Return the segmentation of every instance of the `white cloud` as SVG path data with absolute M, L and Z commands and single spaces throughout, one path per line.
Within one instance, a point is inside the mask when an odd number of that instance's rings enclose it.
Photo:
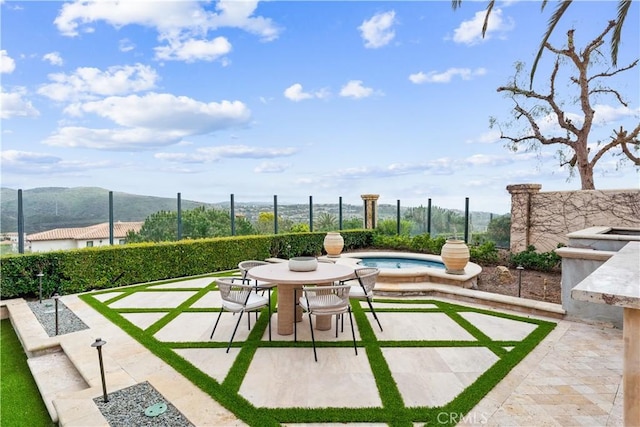
M 29 163 L 50 163 L 57 162 L 61 160 L 59 157 L 50 155 L 48 154 L 14 150 L 5 150 L 0 153 L 0 156 L 2 160 L 3 166 L 8 164 Z
M 232 46 L 226 38 L 222 37 L 217 37 L 213 40 L 195 39 L 181 40 L 175 39 L 169 40 L 169 45 L 161 46 L 154 48 L 156 52 L 156 58 L 162 60 L 170 60 L 183 61 L 189 63 L 199 60 L 206 61 L 213 61 L 228 53 L 232 50 Z
M 133 151 L 176 144 L 187 136 L 207 134 L 219 130 L 246 124 L 250 118 L 250 110 L 240 101 L 226 101 L 205 103 L 186 97 L 180 97 L 170 94 L 149 93 L 143 96 L 132 95 L 125 97 L 109 97 L 99 101 L 94 101 L 81 104 L 75 104 L 66 110 L 77 114 L 92 113 L 111 120 L 120 127 L 112 129 L 107 128 L 99 129 L 71 126 L 63 127 L 43 142 L 48 145 L 71 147 L 85 147 L 108 150 Z
M 231 158 L 246 159 L 258 159 L 288 157 L 294 155 L 299 151 L 295 148 L 290 147 L 284 148 L 274 148 L 252 147 L 244 145 L 227 145 L 225 146 L 203 147 L 197 149 L 195 153 L 158 153 L 153 157 L 163 160 L 178 163 L 209 163 Z M 269 163 L 263 163 L 264 166 Z
M 188 0 L 173 2 L 130 1 L 114 2 L 77 0 L 64 4 L 54 22 L 60 32 L 67 36 L 77 36 L 80 31 L 88 32 L 93 31 L 91 24 L 101 21 L 118 28 L 128 25 L 138 25 L 154 28 L 158 33 L 158 39 L 168 43 L 156 48 L 158 59 L 165 59 L 192 61 L 199 60 L 212 61 L 230 50 L 230 43 L 220 36 L 212 40 L 207 39 L 208 32 L 224 27 L 237 28 L 258 36 L 264 41 L 270 41 L 276 39 L 281 31 L 270 19 L 253 15 L 258 5 L 258 0 L 237 1 L 233 0 L 221 0 L 216 3 L 216 11 L 208 10 L 203 2 Z
M 272 21 L 271 19 L 258 16 L 254 17 L 253 15 L 258 4 L 258 0 L 247 0 L 243 1 L 231 0 L 222 0 L 217 3 L 216 9 L 222 12 L 211 17 L 212 28 L 227 27 L 239 28 L 246 31 L 260 36 L 263 41 L 271 41 L 276 39 L 281 31 Z
M 179 142 L 183 135 L 178 133 L 172 133 L 165 131 L 161 131 L 142 128 L 124 129 L 95 129 L 83 127 L 76 127 L 68 126 L 60 129 L 54 134 L 43 141 L 45 145 L 64 147 L 71 148 L 78 147 L 117 151 L 137 151 L 170 145 Z
M 42 59 L 45 61 L 49 62 L 50 64 L 58 66 L 62 66 L 64 62 L 62 58 L 59 53 L 60 52 L 52 52 L 45 54 Z
M 305 93 L 301 84 L 296 83 L 284 90 L 284 96 L 289 99 L 296 102 L 306 99 L 309 99 L 313 97 L 313 95 L 309 93 Z
M 131 40 L 130 40 L 126 38 L 119 40 L 118 44 L 119 46 L 119 50 L 122 52 L 128 52 L 134 50 L 136 46 Z
M 501 133 L 499 130 L 493 129 L 489 131 L 482 134 L 476 139 L 465 140 L 465 143 L 471 144 L 475 143 L 486 144 L 491 144 L 499 141 Z
M 626 117 L 640 117 L 640 107 L 634 110 L 624 106 L 614 107 L 602 104 L 597 104 L 593 106 L 595 111 L 594 120 L 594 125 L 603 126 L 618 121 Z
M 24 98 L 26 94 L 26 88 L 19 87 L 10 92 L 5 92 L 4 88 L 0 88 L 0 118 L 7 119 L 14 117 L 35 117 L 40 115 L 39 111 L 35 108 L 30 101 Z
M 536 124 L 537 123 L 542 134 L 554 134 L 560 132 L 564 133 L 564 132 L 558 123 L 556 114 L 549 114 L 536 120 Z M 564 111 L 565 119 L 570 121 L 576 126 L 581 126 L 583 122 L 584 117 L 580 115 L 566 111 Z M 531 134 L 534 132 L 530 131 L 529 133 Z
M 395 18 L 395 11 L 388 11 L 388 12 L 376 14 L 368 20 L 366 20 L 357 28 L 361 31 L 361 36 L 365 42 L 365 47 L 370 48 L 378 48 L 387 45 L 395 36 L 392 26 L 396 23 Z
M 17 174 L 24 177 L 26 175 L 46 175 L 46 177 L 51 177 L 57 175 L 68 175 L 77 176 L 85 171 L 92 170 L 99 168 L 111 167 L 114 165 L 109 161 L 102 160 L 85 162 L 65 160 L 59 157 L 44 153 L 13 150 L 0 151 L 0 160 L 5 172 Z
M 15 61 L 8 54 L 6 50 L 0 50 L 0 73 L 8 73 L 6 74 L 12 73 L 15 69 Z
M 409 75 L 409 80 L 415 84 L 432 83 L 449 83 L 455 76 L 459 76 L 463 80 L 470 80 L 474 77 L 478 76 L 482 76 L 486 74 L 486 68 L 478 68 L 474 70 L 467 68 L 451 68 L 441 73 L 434 71 L 427 73 L 421 72 Z
M 285 89 L 283 95 L 288 99 L 292 101 L 297 102 L 307 99 L 315 98 L 322 99 L 326 98 L 330 96 L 330 92 L 326 89 L 322 89 L 314 92 L 304 92 L 302 85 L 300 83 L 296 83 Z
M 92 23 L 103 21 L 117 28 L 133 24 L 156 28 L 160 32 L 174 31 L 186 28 L 205 28 L 207 23 L 207 13 L 198 2 L 189 0 L 177 2 L 159 2 L 135 1 L 113 2 L 76 0 L 68 3 L 64 3 L 59 14 L 53 22 L 64 36 L 78 36 L 80 27 L 85 33 Z
M 94 99 L 98 96 L 120 95 L 152 89 L 159 78 L 155 70 L 148 66 L 140 64 L 129 66 L 113 66 L 104 71 L 95 68 L 85 67 L 76 69 L 72 74 L 59 73 L 49 74 L 49 78 L 53 83 L 46 84 L 39 88 L 38 93 L 57 101 L 70 101 Z
M 511 19 L 503 19 L 503 14 L 501 9 L 494 9 L 489 18 L 486 33 L 484 39 L 482 37 L 482 29 L 487 11 L 478 11 L 471 20 L 463 21 L 458 28 L 454 29 L 453 42 L 469 45 L 476 45 L 491 38 L 494 34 L 500 36 L 513 29 L 515 25 Z
M 464 163 L 471 166 L 500 166 L 513 163 L 515 158 L 515 155 L 496 155 L 474 154 L 464 159 Z
M 204 103 L 188 97 L 162 93 L 150 93 L 143 96 L 133 95 L 125 97 L 110 97 L 97 101 L 88 102 L 79 106 L 82 112 L 91 113 L 110 119 L 119 125 L 129 127 L 141 127 L 158 130 L 175 131 L 180 134 L 188 135 L 205 134 L 217 130 L 247 123 L 250 118 L 250 112 L 246 105 L 239 101 L 227 101 Z
M 270 162 L 263 162 L 254 169 L 254 173 L 280 173 L 284 172 L 291 167 L 291 164 L 280 163 Z
M 371 88 L 364 87 L 361 80 L 352 80 L 342 87 L 340 92 L 340 96 L 356 98 L 356 99 L 363 98 L 370 96 L 374 93 L 373 89 Z

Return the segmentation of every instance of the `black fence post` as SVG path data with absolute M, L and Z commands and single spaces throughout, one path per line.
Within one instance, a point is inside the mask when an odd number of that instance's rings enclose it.
M 274 195 L 273 202 L 274 200 L 274 234 L 278 234 L 278 218 L 277 199 L 277 195 Z
M 400 205 L 400 201 L 398 198 L 397 203 L 397 235 L 400 235 L 401 231 L 401 220 Z
M 431 234 L 431 225 L 432 205 L 432 199 L 430 198 L 428 199 L 427 216 L 427 234 L 428 232 L 430 236 Z
M 236 235 L 235 216 L 235 209 L 234 194 L 230 194 L 230 211 L 231 231 L 231 236 L 235 236 Z
M 311 196 L 309 196 L 309 224 L 310 232 L 312 232 L 314 231 L 313 226 L 313 197 Z
M 20 254 L 24 254 L 24 219 L 23 204 L 22 189 L 18 189 L 18 225 L 17 223 L 18 228 L 18 251 Z
M 469 197 L 465 197 L 465 224 L 464 239 L 465 243 L 469 244 L 469 220 L 470 216 L 469 209 Z
M 114 222 L 113 201 L 113 191 L 109 191 L 109 244 L 112 245 L 114 244 Z
M 342 196 L 339 196 L 339 208 L 338 206 L 339 211 L 338 216 L 339 214 L 339 230 L 342 230 L 343 228 L 343 213 L 342 200 Z
M 177 239 L 178 241 L 182 240 L 182 219 L 181 198 L 181 193 L 177 193 Z

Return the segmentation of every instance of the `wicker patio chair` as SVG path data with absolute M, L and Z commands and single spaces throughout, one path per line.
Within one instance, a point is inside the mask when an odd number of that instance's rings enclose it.
M 349 296 L 350 285 L 344 284 L 345 285 L 323 286 L 303 286 L 302 290 L 303 294 L 299 299 L 299 303 L 303 310 L 309 314 L 309 320 L 315 361 L 317 362 L 317 356 L 312 317 L 313 315 L 336 316 L 336 338 L 338 333 L 338 319 L 343 313 L 348 313 L 351 326 L 353 342 L 355 353 L 357 355 L 357 349 Z M 294 340 L 297 340 L 297 328 L 294 322 Z
M 252 285 L 235 281 L 231 278 L 220 278 L 215 280 L 216 285 L 219 289 L 222 300 L 222 306 L 209 339 L 212 339 L 223 311 L 229 311 L 235 314 L 239 313 L 238 319 L 235 326 L 226 351 L 228 353 L 242 316 L 245 312 L 258 311 L 266 306 L 268 308 L 269 336 L 269 340 L 271 340 L 271 313 L 270 294 L 266 298 L 256 293 L 256 287 Z

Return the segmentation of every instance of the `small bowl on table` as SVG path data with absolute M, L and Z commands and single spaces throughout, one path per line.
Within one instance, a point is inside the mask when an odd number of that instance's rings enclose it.
M 290 271 L 303 272 L 313 271 L 317 269 L 318 261 L 316 257 L 306 256 L 302 256 L 300 257 L 294 257 L 290 258 L 288 262 L 289 267 Z

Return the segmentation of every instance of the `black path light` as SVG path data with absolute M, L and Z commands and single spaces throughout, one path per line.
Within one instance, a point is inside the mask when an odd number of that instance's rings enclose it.
M 524 269 L 524 267 L 522 265 L 518 265 L 516 268 L 518 271 L 519 276 L 518 281 L 518 297 L 521 297 L 521 293 L 522 277 L 522 272 Z
M 37 275 L 37 276 L 39 279 L 39 303 L 42 303 L 42 278 L 44 275 L 42 271 L 40 271 Z
M 104 370 L 103 361 L 101 347 L 107 343 L 100 338 L 97 338 L 94 343 L 91 344 L 91 346 L 97 348 L 98 353 L 102 384 L 103 392 L 103 400 L 105 403 L 108 402 L 108 398 Z
M 52 297 L 54 299 L 55 307 L 55 335 L 57 336 L 59 333 L 59 313 L 58 309 L 59 307 L 58 303 L 59 299 L 59 293 L 55 292 Z

